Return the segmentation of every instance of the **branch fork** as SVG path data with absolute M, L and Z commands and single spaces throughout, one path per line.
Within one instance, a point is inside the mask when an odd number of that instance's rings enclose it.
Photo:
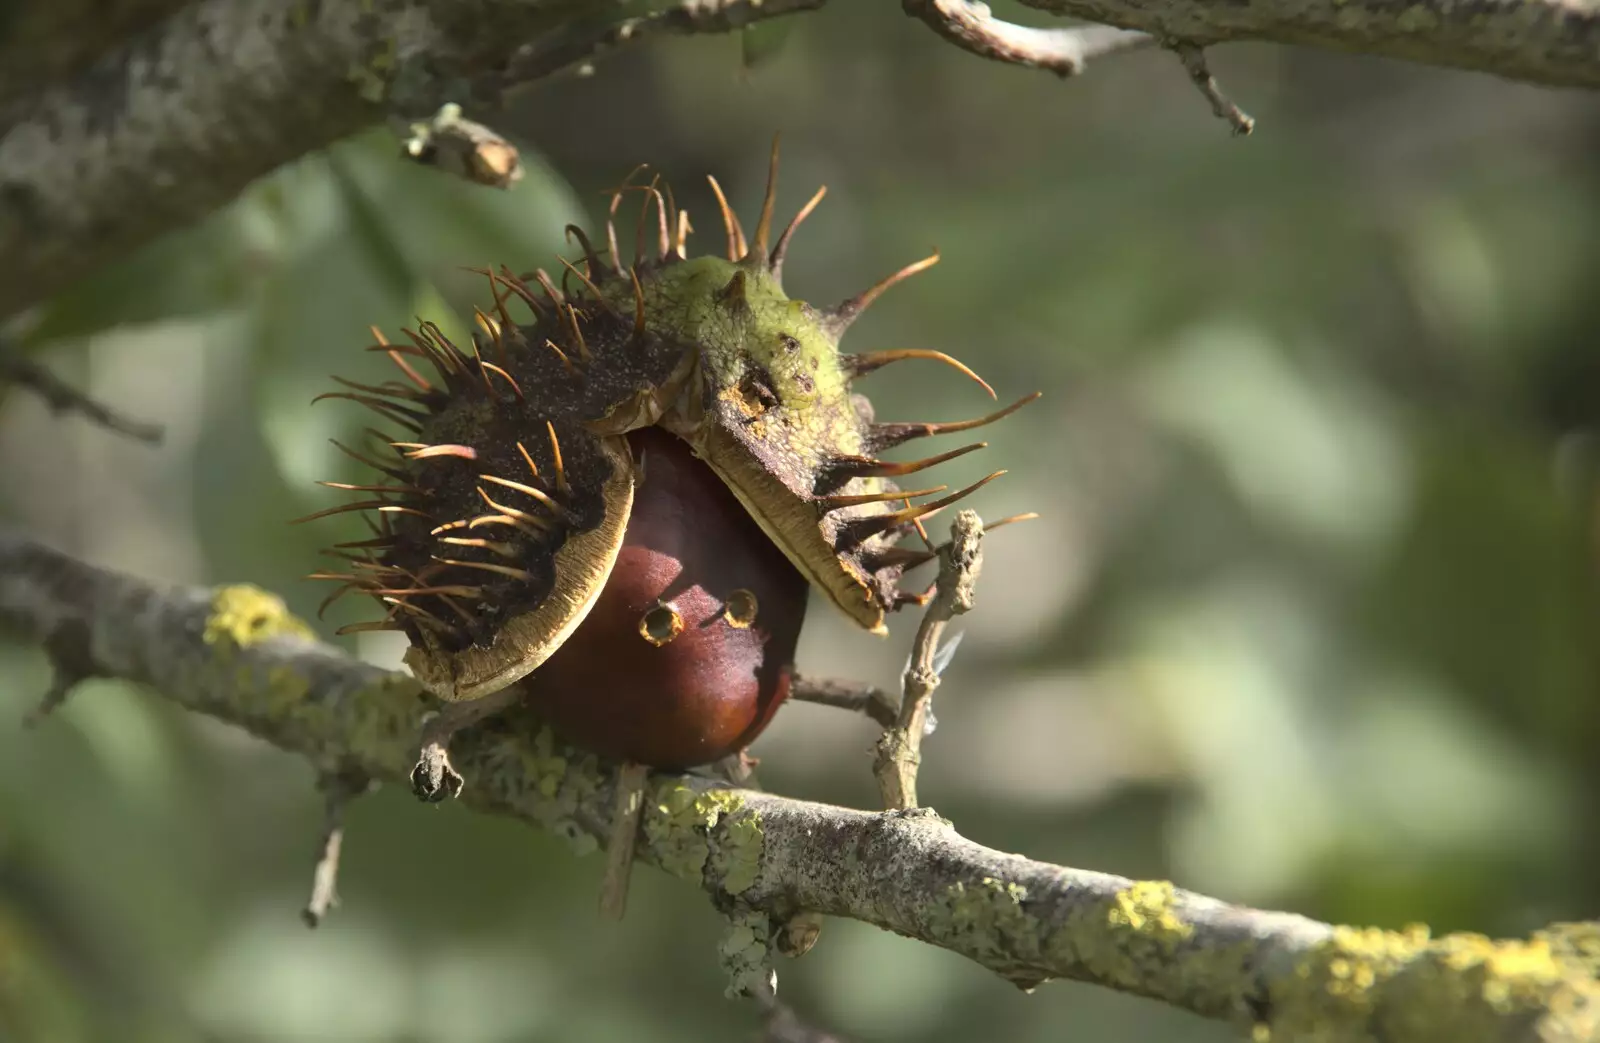
M 973 608 L 975 583 L 981 570 L 983 523 L 976 511 L 964 510 L 957 515 L 951 527 L 951 539 L 940 551 L 940 570 L 933 597 L 925 613 L 915 639 L 910 663 L 903 679 L 903 694 L 893 727 L 887 728 L 877 743 L 873 770 L 885 808 L 902 809 L 917 807 L 916 780 L 921 760 L 921 742 L 928 730 L 931 696 L 940 683 L 940 659 L 941 639 L 949 621 Z

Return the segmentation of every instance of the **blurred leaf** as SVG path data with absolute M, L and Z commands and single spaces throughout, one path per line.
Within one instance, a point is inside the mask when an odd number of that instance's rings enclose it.
M 520 142 L 526 175 L 509 189 L 492 189 L 396 159 L 390 135 L 373 133 L 340 144 L 334 153 L 351 186 L 359 186 L 400 254 L 417 277 L 434 279 L 448 299 L 456 286 L 473 284 L 475 297 L 487 298 L 482 278 L 461 269 L 504 264 L 519 272 L 538 266 L 551 267 L 551 253 L 564 249 L 563 228 L 569 223 L 586 223 L 587 217 L 574 192 L 532 149 Z
M 742 64 L 743 70 L 749 72 L 774 59 L 783 49 L 790 38 L 797 18 L 781 18 L 761 21 L 745 27 L 740 35 Z
M 226 310 L 242 304 L 251 285 L 273 265 L 275 212 L 280 207 L 279 187 L 268 180 L 197 225 L 165 235 L 125 259 L 78 280 L 43 306 L 37 323 L 22 337 L 25 346 L 87 335 L 117 326 L 204 315 Z

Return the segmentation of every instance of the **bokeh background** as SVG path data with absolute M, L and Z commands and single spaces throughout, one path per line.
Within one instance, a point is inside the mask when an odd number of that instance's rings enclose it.
M 528 177 L 504 194 L 399 163 L 382 132 L 306 157 L 257 184 L 228 209 L 83 282 L 42 309 L 29 339 L 42 361 L 124 411 L 168 425 L 159 449 L 124 440 L 13 392 L 0 403 L 0 508 L 6 521 L 91 560 L 162 581 L 261 583 L 310 613 L 325 590 L 303 579 L 340 523 L 290 528 L 285 520 L 341 501 L 312 480 L 358 474 L 327 443 L 368 423 L 356 406 L 308 403 L 330 376 L 378 373 L 365 332 L 484 303 L 468 264 L 550 265 L 567 221 L 596 224 L 608 185 L 650 160 L 696 215 L 701 250 L 721 240 L 704 174 L 714 172 L 753 218 L 772 132 L 784 133 L 783 216 L 826 182 L 829 197 L 799 236 L 787 273 L 792 293 L 828 304 L 939 246 L 944 263 L 887 294 L 848 335 L 854 350 L 928 346 L 963 357 L 1008 397 L 1046 392 L 940 480 L 1011 470 L 975 500 L 984 514 L 1042 513 L 990 539 L 979 602 L 941 692 L 921 780 L 925 798 L 979 842 L 1085 868 L 1164 878 L 1225 898 L 1339 921 L 1509 933 L 1600 913 L 1596 578 L 1600 303 L 1600 111 L 1591 97 L 1355 57 L 1242 45 L 1212 55 L 1226 88 L 1261 121 L 1254 138 L 1232 139 L 1168 54 L 1120 54 L 1070 82 L 961 54 L 887 4 L 842 4 L 798 20 L 775 53 L 767 36 L 661 40 L 527 91 L 497 125 L 523 145 Z M 600 864 L 533 830 L 383 790 L 351 809 L 339 911 L 316 933 L 299 923 L 321 814 L 308 764 L 116 682 L 90 682 L 41 730 L 14 726 L 47 683 L 37 650 L 0 645 L 0 790 L 0 1037 L 21 1042 L 705 1043 L 754 1037 L 756 1011 L 721 999 L 716 918 L 697 891 L 642 870 L 622 925 L 594 915 Z M 1201 1041 L 1233 1038 L 1224 1027 L 1087 986 L 1054 983 L 1026 996 L 962 959 L 854 923 L 830 921 L 816 950 L 782 969 L 782 995 L 813 1021 L 855 1041 Z M 871 807 L 870 725 L 840 712 L 797 704 L 758 743 L 766 787 L 797 796 Z M 913 622 L 885 641 L 860 634 L 816 604 L 799 657 L 807 671 L 895 685 Z M 881 417 L 956 420 L 991 408 L 970 383 L 932 363 L 905 363 L 867 379 Z M 355 653 L 393 664 L 394 641 L 345 640 Z

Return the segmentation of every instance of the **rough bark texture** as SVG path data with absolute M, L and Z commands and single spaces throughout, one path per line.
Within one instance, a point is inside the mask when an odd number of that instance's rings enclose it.
M 1138 881 L 1038 862 L 971 843 L 931 809 L 864 812 L 727 787 L 699 778 L 658 774 L 651 779 L 637 856 L 706 890 L 731 925 L 720 952 L 736 990 L 758 992 L 785 928 L 801 911 L 851 917 L 961 954 L 1027 988 L 1056 977 L 1092 982 L 1233 1022 L 1258 1038 L 1337 1043 L 1458 1043 L 1584 1041 L 1600 1038 L 1600 924 L 1557 925 L 1521 941 L 1336 927 L 1293 915 L 1232 906 L 1155 881 Z M 270 743 L 310 758 L 320 771 L 406 784 L 427 699 L 411 679 L 357 661 L 316 639 L 274 596 L 250 587 L 166 588 L 94 567 L 12 534 L 0 533 L 0 625 L 44 646 L 64 682 L 94 675 L 137 681 L 193 710 L 241 725 Z M 611 766 L 565 746 L 531 720 L 514 715 L 461 738 L 454 760 L 468 780 L 463 800 L 483 811 L 517 817 L 565 834 L 581 852 L 609 834 L 615 776 Z
M 723 32 L 765 18 L 823 6 L 827 0 L 683 0 L 646 16 L 625 0 L 196 0 L 141 0 L 104 7 L 95 0 L 18 0 L 0 16 L 11 33 L 0 42 L 0 319 L 44 299 L 85 273 L 217 208 L 257 177 L 392 113 L 423 117 L 446 102 L 485 98 L 656 32 Z M 1600 87 L 1600 7 L 1593 0 L 1295 0 L 1025 0 L 1039 9 L 1194 46 L 1237 40 L 1263 40 L 1377 54 L 1553 85 Z M 962 45 L 993 57 L 1072 72 L 1086 56 L 1130 41 L 1103 28 L 1056 36 L 1004 26 L 963 0 L 914 0 L 905 7 Z
M 0 6 L 0 106 L 23 93 L 74 76 L 117 45 L 159 24 L 163 19 L 186 4 L 187 0 L 8 0 Z
M 1130 0 L 1022 0 L 1026 5 L 1049 12 L 1151 33 L 1155 37 L 1203 46 L 1223 42 L 1257 40 L 1384 56 L 1426 64 L 1468 69 L 1538 84 L 1592 88 L 1600 85 L 1600 5 L 1591 0 L 1245 0 L 1164 0 L 1156 5 Z
M 95 267 L 130 251 L 162 232 L 193 222 L 233 198 L 252 181 L 281 165 L 381 120 L 391 111 L 424 117 L 446 102 L 499 93 L 513 64 L 522 79 L 546 75 L 612 44 L 658 32 L 726 31 L 750 21 L 818 5 L 819 0 L 695 0 L 658 15 L 628 17 L 637 7 L 617 0 L 202 0 L 107 52 L 76 77 L 12 99 L 0 112 L 0 319 L 43 299 Z

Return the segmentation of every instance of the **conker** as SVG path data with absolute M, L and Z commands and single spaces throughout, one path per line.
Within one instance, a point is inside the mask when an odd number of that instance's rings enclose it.
M 616 564 L 590 613 L 562 647 L 521 683 L 529 705 L 568 741 L 605 756 L 673 769 L 707 764 L 743 750 L 764 730 L 789 693 L 794 657 L 808 600 L 808 583 L 726 487 L 682 440 L 657 428 L 645 428 L 627 436 L 643 471 Z

